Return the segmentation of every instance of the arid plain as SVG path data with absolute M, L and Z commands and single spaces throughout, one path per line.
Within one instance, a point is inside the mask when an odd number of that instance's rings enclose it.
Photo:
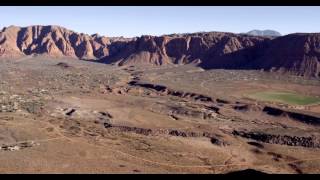
M 258 92 L 288 92 L 303 96 L 320 98 L 320 83 L 317 79 L 253 70 L 205 70 L 192 64 L 155 66 L 150 65 L 138 66 L 133 65 L 115 66 L 103 63 L 87 61 L 70 58 L 55 58 L 43 56 L 26 56 L 21 58 L 0 59 L 0 145 L 1 173 L 181 173 L 226 173 L 248 169 L 253 169 L 267 173 L 320 173 L 320 130 L 320 106 L 316 103 L 300 105 L 255 99 L 251 95 Z

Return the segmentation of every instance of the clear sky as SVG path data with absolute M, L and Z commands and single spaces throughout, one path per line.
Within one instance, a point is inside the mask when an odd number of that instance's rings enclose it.
M 174 7 L 156 6 L 147 6 L 139 7 L 135 6 L 129 7 L 97 7 L 91 6 L 87 7 L 83 6 L 67 7 L 47 7 L 43 6 L 33 7 L 22 7 L 0 7 L 0 27 L 5 27 L 11 25 L 23 26 L 36 25 L 59 25 L 75 31 L 90 34 L 97 33 L 101 35 L 112 36 L 121 36 L 128 37 L 139 36 L 144 34 L 155 35 L 160 35 L 174 33 L 183 33 L 205 31 L 222 31 L 238 33 L 245 32 L 254 29 L 271 29 L 279 31 L 282 35 L 297 32 L 320 32 L 320 7 L 246 7 L 242 6 L 236 7 L 227 7 L 219 6 L 215 7 L 189 6 Z

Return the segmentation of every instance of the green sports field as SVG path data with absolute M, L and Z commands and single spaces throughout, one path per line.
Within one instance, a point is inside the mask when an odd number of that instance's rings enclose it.
M 262 91 L 264 92 L 259 92 L 251 94 L 248 95 L 249 98 L 255 99 L 263 101 L 276 102 L 293 105 L 307 105 L 320 103 L 320 98 L 318 97 L 307 96 L 301 95 L 295 93 L 287 92 L 267 91 Z

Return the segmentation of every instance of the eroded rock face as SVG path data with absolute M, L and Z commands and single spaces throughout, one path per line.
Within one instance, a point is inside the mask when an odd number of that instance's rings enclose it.
M 152 36 L 142 36 L 138 38 L 124 39 L 126 38 L 108 38 L 95 34 L 90 36 L 82 33 L 77 33 L 62 27 L 56 26 L 35 26 L 23 27 L 12 26 L 3 29 L 0 33 L 0 56 L 40 54 L 47 54 L 51 56 L 68 56 L 85 59 L 103 59 L 107 62 L 115 62 L 120 65 L 142 63 L 159 65 L 176 63 L 177 64 L 184 64 L 196 61 L 210 61 L 219 56 L 237 51 L 244 48 L 252 46 L 259 42 L 263 41 L 268 38 L 238 35 L 230 33 L 215 32 L 205 33 L 199 33 L 179 35 L 167 35 L 158 37 Z
M 264 46 L 260 51 L 262 52 L 261 55 L 257 56 L 249 66 L 267 70 L 285 72 L 290 72 L 297 75 L 308 76 L 320 77 L 320 33 L 314 33 L 312 34 L 292 34 L 274 39 L 269 43 Z
M 106 37 L 95 36 L 91 36 L 84 34 L 80 34 L 64 28 L 57 26 L 37 26 L 21 27 L 12 26 L 3 29 L 0 33 L 0 55 L 6 57 L 23 55 L 40 54 L 44 54 L 55 57 L 68 56 L 77 58 L 90 59 L 98 59 L 108 55 L 108 44 L 111 44 Z
M 35 26 L 23 27 L 11 26 L 0 30 L 0 57 L 17 57 L 25 55 L 38 54 L 43 54 L 55 57 L 62 57 L 66 56 L 89 60 L 99 60 L 106 63 L 111 63 L 119 65 L 146 64 L 158 65 L 198 63 L 201 67 L 209 69 L 213 68 L 234 69 L 251 69 L 293 73 L 297 75 L 320 77 L 320 33 L 298 34 L 294 34 L 278 37 L 265 37 L 219 32 L 194 33 L 190 34 L 155 36 L 143 36 L 135 38 L 110 38 L 97 35 L 99 34 L 89 35 L 75 32 L 59 26 Z
M 126 44 L 116 42 L 118 49 L 117 53 L 111 55 L 104 58 L 105 61 L 118 62 L 119 65 L 126 65 L 130 64 L 143 63 L 159 65 L 168 64 L 178 64 L 197 63 L 204 62 L 204 65 L 208 64 L 207 61 L 212 62 L 224 55 L 252 46 L 271 38 L 263 37 L 258 37 L 239 35 L 230 33 L 216 32 L 210 32 L 208 33 L 198 33 L 178 35 L 166 35 L 158 37 L 154 36 L 143 36 L 135 39 Z M 119 44 L 123 44 L 120 47 Z
M 313 77 L 320 77 L 320 53 L 319 49 L 320 43 L 320 33 L 315 34 L 292 34 L 276 38 L 269 41 L 265 41 L 250 47 L 221 57 L 211 62 L 208 61 L 204 62 L 203 66 L 209 68 L 239 69 L 249 69 L 264 70 L 274 72 L 289 73 L 302 76 Z

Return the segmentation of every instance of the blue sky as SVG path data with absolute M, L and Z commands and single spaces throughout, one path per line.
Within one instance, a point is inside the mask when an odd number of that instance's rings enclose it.
M 59 25 L 75 31 L 90 34 L 97 33 L 108 36 L 121 36 L 128 37 L 139 36 L 144 34 L 155 35 L 160 35 L 174 33 L 183 33 L 205 31 L 222 31 L 238 33 L 245 32 L 254 29 L 273 29 L 278 31 L 283 34 L 287 34 L 297 32 L 320 32 L 320 7 L 247 7 L 243 6 L 235 7 L 206 7 L 198 6 L 192 7 L 188 6 L 170 7 L 154 7 L 150 6 L 140 7 L 135 6 L 129 7 L 97 7 L 91 6 L 87 7 L 83 6 L 73 7 L 47 7 L 43 6 L 33 7 L 0 7 L 0 27 L 5 27 L 11 25 L 23 26 L 36 25 Z

